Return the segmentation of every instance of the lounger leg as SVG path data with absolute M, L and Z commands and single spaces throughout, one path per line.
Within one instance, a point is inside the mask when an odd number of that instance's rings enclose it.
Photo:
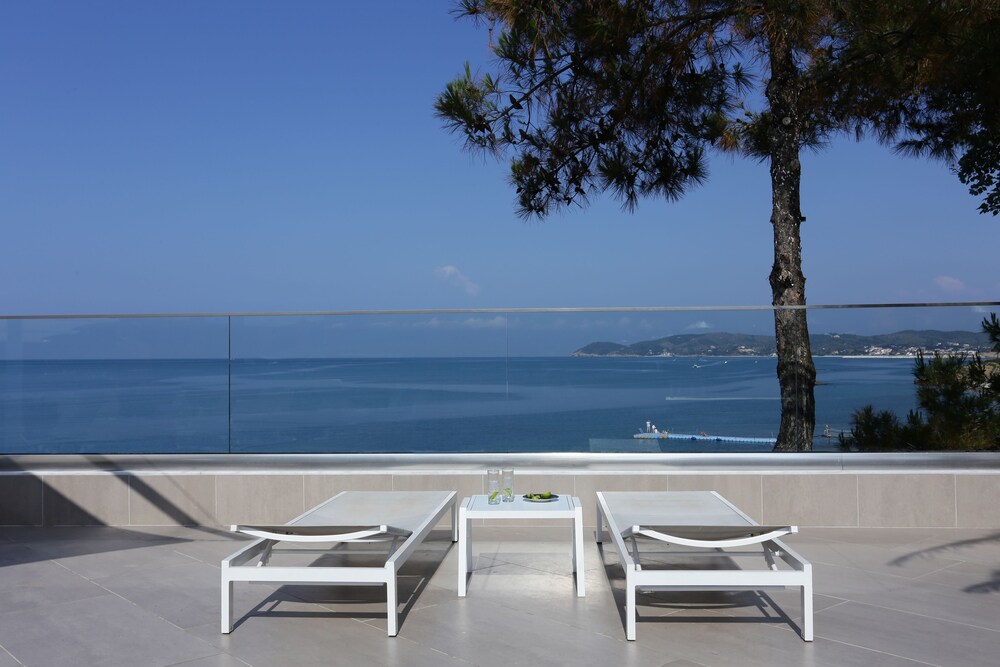
M 452 538 L 453 543 L 458 541 L 459 537 L 458 532 L 458 503 L 454 502 L 451 507 Z
M 226 634 L 231 632 L 233 628 L 232 616 L 233 596 L 233 581 L 228 579 L 224 565 L 223 568 L 221 586 L 221 633 Z
M 813 641 L 813 586 L 811 574 L 811 566 L 807 566 L 807 570 L 809 577 L 805 585 L 803 585 L 801 594 L 802 600 L 802 611 L 803 615 L 802 626 L 802 636 L 804 641 Z
M 397 594 L 397 583 L 396 572 L 389 570 L 386 582 L 387 612 L 387 616 L 388 636 L 393 637 L 398 634 Z
M 626 639 L 630 641 L 636 641 L 636 588 L 631 571 L 627 568 L 626 573 Z
M 259 562 L 257 564 L 258 567 L 266 566 L 269 562 L 272 553 L 273 545 L 276 543 L 273 541 L 268 541 L 261 554 Z
M 774 552 L 772 548 L 768 542 L 763 545 L 763 554 L 767 565 L 769 569 L 773 571 L 777 571 L 778 567 L 776 562 L 774 558 Z
M 600 504 L 598 502 L 596 512 L 596 541 L 599 545 L 603 543 L 603 520 L 601 508 Z

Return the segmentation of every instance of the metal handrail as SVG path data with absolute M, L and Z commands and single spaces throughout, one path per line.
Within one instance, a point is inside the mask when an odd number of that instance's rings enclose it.
M 1000 301 L 972 301 L 966 302 L 876 303 L 844 304 L 768 305 L 680 306 L 620 306 L 598 307 L 545 307 L 426 309 L 339 310 L 319 311 L 250 311 L 171 313 L 117 313 L 8 315 L 0 315 L 0 320 L 92 319 L 190 318 L 322 316 L 389 315 L 492 314 L 581 313 L 634 312 L 748 311 L 859 309 L 991 307 L 1000 307 Z
M 165 475 L 192 473 L 235 474 L 304 474 L 317 475 L 376 472 L 455 474 L 482 474 L 487 467 L 509 466 L 534 473 L 583 475 L 613 473 L 644 474 L 690 474 L 694 472 L 761 473 L 775 474 L 848 472 L 858 474 L 878 474 L 892 471 L 920 474 L 940 473 L 993 474 L 1000 470 L 1000 452 L 894 452 L 862 453 L 845 452 L 775 453 L 670 453 L 624 452 L 615 453 L 569 452 L 454 453 L 360 453 L 268 454 L 227 453 L 203 454 L 0 454 L 0 476 L 93 474 L 97 473 Z

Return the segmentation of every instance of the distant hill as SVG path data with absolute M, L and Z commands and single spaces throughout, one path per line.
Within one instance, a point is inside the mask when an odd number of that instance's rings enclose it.
M 913 356 L 918 352 L 965 353 L 989 349 L 989 339 L 983 332 L 919 330 L 907 330 L 894 333 L 872 336 L 863 336 L 852 334 L 819 334 L 811 336 L 812 353 L 818 356 Z M 699 334 L 683 334 L 629 344 L 602 342 L 591 343 L 573 352 L 573 356 L 586 357 L 591 356 L 632 357 L 659 356 L 768 356 L 777 354 L 774 336 L 768 336 L 719 332 Z

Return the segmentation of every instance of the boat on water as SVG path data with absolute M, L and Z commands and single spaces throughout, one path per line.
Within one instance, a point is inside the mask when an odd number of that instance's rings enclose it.
M 665 439 L 669 437 L 669 434 L 667 430 L 659 430 L 657 426 L 649 421 L 646 421 L 645 430 L 640 430 L 640 432 L 634 435 L 633 438 L 638 439 Z
M 672 433 L 667 430 L 662 430 L 647 420 L 645 429 L 633 435 L 633 439 L 664 439 L 685 440 L 705 442 L 717 442 L 751 444 L 775 444 L 776 438 L 771 438 L 715 435 L 711 435 L 704 432 L 697 434 Z

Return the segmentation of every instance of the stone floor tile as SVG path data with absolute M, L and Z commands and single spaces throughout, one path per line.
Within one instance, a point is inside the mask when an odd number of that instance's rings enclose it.
M 112 594 L 100 597 L 45 606 L 23 611 L 0 614 L 0 643 L 18 660 L 27 665 L 103 665 L 109 667 L 156 667 L 170 665 L 219 653 L 218 649 L 189 635 L 170 623 Z
M 913 667 L 927 664 L 819 637 L 814 642 L 806 642 L 794 631 L 786 627 L 759 623 L 748 623 L 741 619 L 686 619 L 680 616 L 670 616 L 639 626 L 637 630 L 637 642 L 654 649 L 669 650 L 699 665 L 710 667 L 773 667 L 777 665 L 820 667 Z
M 0 644 L 0 667 L 16 667 L 21 664 Z
M 994 630 L 1000 634 L 1000 595 L 994 594 L 970 593 L 936 584 L 914 581 L 907 586 L 898 588 L 889 592 L 869 592 L 852 596 L 852 601 L 868 604 L 881 608 L 904 612 L 934 619 Z
M 672 651 L 661 654 L 650 652 L 641 646 L 607 634 L 598 634 L 590 630 L 573 627 L 541 613 L 514 610 L 490 600 L 487 595 L 473 596 L 435 606 L 434 613 L 413 614 L 400 628 L 400 636 L 472 663 L 487 665 L 520 665 L 534 667 L 577 665 L 656 665 L 678 655 Z
M 177 663 L 170 667 L 253 667 L 248 663 L 238 658 L 225 653 L 219 653 L 214 655 L 181 663 Z
M 868 604 L 864 604 L 851 601 L 816 614 L 816 633 L 822 637 L 944 667 L 959 665 L 970 667 L 978 665 L 993 666 L 1000 652 L 1000 632 Z
M 893 565 L 902 565 L 914 560 L 937 559 L 958 560 L 964 562 L 977 562 L 983 564 L 1000 564 L 1000 532 L 984 531 L 952 530 L 928 535 L 922 540 L 899 550 L 892 561 Z
M 18 612 L 51 604 L 95 597 L 106 595 L 108 591 L 88 580 L 73 573 L 56 563 L 49 561 L 30 561 L 12 565 L 0 566 L 0 613 Z
M 136 605 L 153 613 L 182 628 L 186 628 L 215 621 L 220 618 L 221 582 L 219 568 L 201 562 L 188 560 L 179 564 L 142 569 L 130 568 L 119 574 L 95 579 L 95 583 Z M 270 593 L 269 588 L 260 585 L 236 584 L 234 607 L 236 611 L 252 608 Z
M 950 590 L 961 590 L 962 592 L 983 595 L 995 595 L 1000 594 L 1000 558 L 990 564 L 981 564 L 977 562 L 965 562 L 956 564 L 946 568 L 929 573 L 918 578 L 917 581 L 936 584 L 943 586 Z
M 389 638 L 383 630 L 331 611 L 317 617 L 313 612 L 300 613 L 293 610 L 284 615 L 253 616 L 227 636 L 220 634 L 217 623 L 191 629 L 192 633 L 256 667 L 303 667 L 341 665 L 394 665 L 409 667 L 467 667 L 471 663 L 451 658 L 440 651 L 401 637 Z

